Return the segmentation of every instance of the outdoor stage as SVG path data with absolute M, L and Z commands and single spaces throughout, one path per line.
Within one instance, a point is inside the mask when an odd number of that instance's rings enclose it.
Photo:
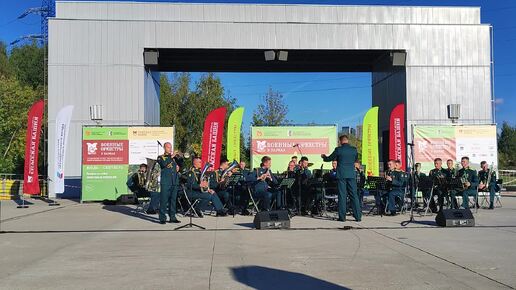
M 408 214 L 392 217 L 365 216 L 360 224 L 350 221 L 345 223 L 302 217 L 293 217 L 291 230 L 278 230 L 262 231 L 252 229 L 252 217 L 233 217 L 194 219 L 196 223 L 208 227 L 206 231 L 192 230 L 172 231 L 176 224 L 161 225 L 153 222 L 156 218 L 133 213 L 133 206 L 106 206 L 97 203 L 81 204 L 63 200 L 60 207 L 50 207 L 38 200 L 27 209 L 16 209 L 14 201 L 2 201 L 2 230 L 7 232 L 0 235 L 0 289 L 117 289 L 366 289 L 397 289 L 401 288 L 444 289 L 487 289 L 516 287 L 516 196 L 507 196 L 502 199 L 503 207 L 493 211 L 481 210 L 475 215 L 477 227 L 471 228 L 438 228 L 434 226 L 434 216 L 416 217 L 417 223 L 403 227 L 399 224 L 408 218 Z M 352 230 L 343 230 L 342 225 L 353 226 Z

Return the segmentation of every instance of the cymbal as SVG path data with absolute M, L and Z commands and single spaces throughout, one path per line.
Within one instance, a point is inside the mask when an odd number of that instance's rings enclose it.
M 314 165 L 314 163 L 308 163 L 308 165 L 306 166 L 310 167 Z

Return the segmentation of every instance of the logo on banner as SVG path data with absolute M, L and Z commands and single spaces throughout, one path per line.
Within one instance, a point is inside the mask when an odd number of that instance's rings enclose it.
M 265 150 L 267 146 L 267 141 L 257 141 L 257 151 L 260 152 L 266 151 Z
M 297 139 L 293 140 L 279 139 L 255 140 L 253 142 L 253 152 L 260 154 L 296 154 L 298 150 L 294 145 L 298 144 L 304 154 L 318 154 L 327 153 L 329 150 L 329 142 L 328 138 L 320 138 L 316 139 Z
M 97 143 L 86 143 L 87 145 L 87 154 L 90 155 L 95 155 L 97 150 Z

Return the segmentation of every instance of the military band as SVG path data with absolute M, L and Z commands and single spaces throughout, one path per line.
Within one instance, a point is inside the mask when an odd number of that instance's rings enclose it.
M 282 175 L 271 172 L 272 158 L 264 155 L 259 168 L 247 169 L 244 161 L 231 163 L 226 159 L 222 159 L 217 170 L 204 170 L 202 160 L 198 157 L 192 158 L 192 167 L 189 171 L 185 169 L 184 161 L 179 154 L 172 155 L 171 143 L 164 143 L 164 154 L 160 155 L 149 169 L 146 164 L 141 164 L 138 171 L 129 177 L 127 185 L 137 198 L 150 197 L 150 205 L 146 212 L 151 215 L 159 211 L 159 221 L 162 225 L 167 222 L 178 223 L 176 216 L 177 201 L 185 195 L 199 217 L 203 217 L 203 211 L 211 208 L 218 216 L 224 216 L 228 213 L 250 215 L 251 198 L 255 201 L 259 210 L 292 209 L 302 215 L 319 215 L 325 202 L 323 196 L 335 196 L 338 203 L 338 221 L 345 221 L 347 212 L 351 213 L 357 221 L 361 221 L 365 189 L 369 184 L 358 158 L 357 149 L 348 144 L 347 135 L 339 138 L 341 144 L 329 156 L 321 155 L 324 162 L 331 162 L 332 169 L 326 171 L 309 169 L 312 164 L 307 157 L 303 155 L 297 163 L 297 156 L 292 157 Z M 453 160 L 447 160 L 445 169 L 441 158 L 434 158 L 434 167 L 427 175 L 421 172 L 421 163 L 416 163 L 412 176 L 403 171 L 399 160 L 390 160 L 383 178 L 387 186 L 375 197 L 387 215 L 395 215 L 402 209 L 406 194 L 417 200 L 415 191 L 421 191 L 425 207 L 436 213 L 446 207 L 455 208 L 469 208 L 471 203 L 478 207 L 478 198 L 471 202 L 471 197 L 478 197 L 478 191 L 489 196 L 489 209 L 493 209 L 496 195 L 500 188 L 497 183 L 496 173 L 485 161 L 481 161 L 481 170 L 477 172 L 471 168 L 469 157 L 462 157 L 460 170 L 456 167 Z M 292 188 L 279 188 L 282 179 L 294 179 Z M 421 186 L 426 178 L 431 185 L 427 188 Z M 457 196 L 462 198 L 462 204 L 457 204 Z

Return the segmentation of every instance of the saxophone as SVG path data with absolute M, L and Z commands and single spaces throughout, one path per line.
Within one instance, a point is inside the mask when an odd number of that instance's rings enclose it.
M 466 168 L 464 168 L 464 174 L 459 178 L 461 178 L 461 182 L 463 186 L 462 190 L 463 189 L 464 190 L 468 188 L 468 186 L 466 186 L 466 183 L 470 182 L 468 181 L 469 175 Z

